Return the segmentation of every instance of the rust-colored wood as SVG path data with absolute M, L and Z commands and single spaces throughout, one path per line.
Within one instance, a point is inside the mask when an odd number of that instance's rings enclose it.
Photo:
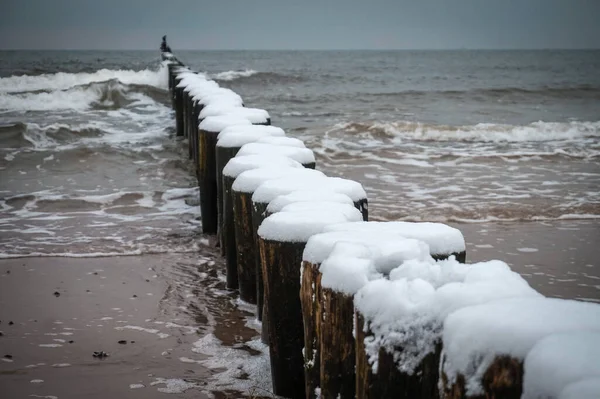
M 450 383 L 445 373 L 442 373 L 441 379 L 442 383 L 442 389 L 441 398 L 447 399 L 520 399 L 523 391 L 523 379 L 524 373 L 523 360 L 504 355 L 502 356 L 497 356 L 485 372 L 481 381 L 484 393 L 481 395 L 467 395 L 465 377 L 459 374 L 454 383 Z
M 316 398 L 315 389 L 320 386 L 320 354 L 319 347 L 320 325 L 319 310 L 321 302 L 321 275 L 319 271 L 319 265 L 304 261 L 302 264 L 302 271 L 300 295 L 304 329 L 304 366 L 306 398 L 311 399 Z
M 274 394 L 290 398 L 305 398 L 304 371 L 302 349 L 304 345 L 302 313 L 300 299 L 300 268 L 305 243 L 278 242 L 259 238 L 259 248 L 263 265 L 263 271 L 265 303 L 268 308 L 269 318 L 269 346 L 272 378 Z
M 365 338 L 373 335 L 367 325 L 365 329 L 365 318 L 357 311 L 355 312 L 356 322 L 356 397 L 361 399 L 390 397 L 402 399 L 439 399 L 438 383 L 439 379 L 439 368 L 442 345 L 438 343 L 433 353 L 427 355 L 411 374 L 403 372 L 398 368 L 398 364 L 394 361 L 394 353 L 401 352 L 401 347 L 394 348 L 392 354 L 384 348 L 379 349 L 377 364 L 377 373 L 373 373 L 372 367 L 369 363 L 364 344 Z
M 316 318 L 320 320 L 319 337 L 321 399 L 329 398 L 336 399 L 338 395 L 342 398 L 354 398 L 356 386 L 355 369 L 356 356 L 353 332 L 354 324 L 354 308 L 353 297 L 321 286 L 321 304 Z
M 252 219 L 252 206 L 251 193 L 240 192 L 232 190 L 235 244 L 237 249 L 236 258 L 238 285 L 240 289 L 240 297 L 245 301 L 251 303 L 256 303 L 256 290 L 255 286 L 256 276 L 255 254 L 258 250 L 254 239 L 254 235 Z

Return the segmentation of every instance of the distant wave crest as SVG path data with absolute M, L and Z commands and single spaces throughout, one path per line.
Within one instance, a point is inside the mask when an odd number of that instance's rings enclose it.
M 574 121 L 565 123 L 540 121 L 525 125 L 514 125 L 483 123 L 472 125 L 453 126 L 449 125 L 440 125 L 407 121 L 397 121 L 393 122 L 350 122 L 336 124 L 328 133 L 340 133 L 357 134 L 366 133 L 375 138 L 405 138 L 418 141 L 471 142 L 511 143 L 516 142 L 539 142 L 569 140 L 600 137 L 600 121 L 593 122 L 585 121 Z

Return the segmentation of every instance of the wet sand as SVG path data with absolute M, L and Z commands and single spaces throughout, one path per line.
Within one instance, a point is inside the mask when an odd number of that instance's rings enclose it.
M 268 396 L 270 382 L 267 349 L 258 342 L 258 334 L 251 307 L 239 302 L 236 294 L 225 290 L 224 262 L 214 249 L 208 246 L 198 254 L 175 254 L 96 258 L 20 258 L 0 261 L 0 356 L 13 356 L 0 362 L 0 386 L 5 398 L 38 397 L 77 398 L 132 397 L 146 398 L 165 397 L 168 391 L 181 398 Z M 595 221 L 567 221 L 547 223 L 456 224 L 466 237 L 469 262 L 502 259 L 523 275 L 534 288 L 546 295 L 600 301 L 600 269 L 596 262 L 599 227 Z M 103 360 L 93 357 L 93 351 L 106 351 L 110 356 Z M 142 384 L 141 388 L 131 388 L 132 384 Z
M 265 364 L 265 353 L 251 349 L 245 343 L 258 335 L 257 331 L 245 326 L 254 315 L 238 309 L 233 295 L 224 291 L 223 276 L 216 270 L 222 266 L 210 261 L 211 253 L 192 257 L 179 254 L 78 259 L 68 258 L 31 258 L 0 261 L 0 346 L 0 384 L 3 398 L 39 397 L 76 398 L 103 398 L 107 397 L 158 398 L 170 393 L 183 398 L 223 397 L 242 397 L 236 388 L 248 388 L 250 381 L 241 380 L 228 385 L 221 375 L 226 370 L 219 366 L 220 359 L 237 358 L 249 363 Z M 109 356 L 103 359 L 94 357 L 93 352 L 105 351 Z M 132 384 L 142 384 L 140 388 L 131 388 Z M 243 378 L 243 370 L 238 367 L 239 375 Z M 230 361 L 231 366 L 236 368 L 236 361 Z

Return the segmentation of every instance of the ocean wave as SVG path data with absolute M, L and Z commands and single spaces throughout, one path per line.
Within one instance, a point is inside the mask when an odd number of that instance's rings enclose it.
M 169 100 L 164 90 L 152 86 L 135 84 L 126 84 L 117 79 L 112 79 L 104 81 L 87 83 L 74 86 L 68 89 L 48 91 L 44 90 L 38 90 L 30 92 L 6 93 L 0 93 L 0 110 L 15 111 L 47 111 L 70 110 L 75 111 L 98 110 L 114 110 L 132 105 L 158 103 L 165 103 Z
M 260 72 L 251 69 L 247 69 L 243 71 L 236 71 L 234 70 L 221 72 L 211 76 L 214 80 L 229 81 L 237 79 L 243 77 L 248 77 L 256 74 Z
M 474 88 L 462 90 L 410 90 L 391 92 L 382 92 L 364 93 L 360 96 L 369 97 L 389 97 L 402 98 L 406 97 L 413 98 L 417 98 L 430 96 L 450 98 L 455 98 L 468 96 L 472 96 L 476 98 L 482 97 L 491 98 L 500 98 L 509 96 L 532 97 L 537 96 L 542 97 L 571 98 L 600 99 L 600 87 L 589 85 L 572 86 L 558 87 L 546 86 L 534 88 L 510 87 L 504 87 Z
M 112 80 L 116 80 L 124 84 L 131 85 L 138 85 L 153 86 L 159 88 L 166 89 L 168 84 L 166 71 L 167 67 L 163 62 L 158 70 L 154 70 L 146 69 L 138 71 L 130 70 L 119 70 L 103 69 L 89 73 L 70 73 L 60 72 L 52 74 L 45 74 L 33 76 L 25 75 L 0 78 L 0 93 L 19 93 L 41 91 L 60 91 L 95 82 L 104 82 Z
M 344 133 L 355 135 L 367 134 L 376 139 L 396 138 L 407 139 L 415 141 L 466 142 L 501 143 L 530 142 L 544 142 L 574 140 L 600 137 L 600 121 L 593 122 L 589 121 L 575 121 L 562 123 L 558 122 L 546 122 L 540 121 L 525 125 L 514 125 L 483 123 L 459 126 L 429 124 L 420 122 L 402 121 L 394 122 L 352 122 L 338 123 L 328 130 L 327 134 Z
M 211 75 L 212 78 L 217 81 L 238 82 L 246 84 L 267 84 L 271 85 L 278 84 L 288 84 L 301 82 L 306 80 L 307 77 L 299 75 L 295 75 L 273 72 L 263 72 L 252 70 L 246 70 L 244 71 L 226 71 Z

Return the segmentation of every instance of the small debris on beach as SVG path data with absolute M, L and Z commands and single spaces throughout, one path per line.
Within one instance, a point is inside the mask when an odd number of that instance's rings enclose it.
M 13 356 L 9 354 L 3 356 L 5 357 L 3 358 L 8 359 L 13 359 Z
M 56 291 L 52 294 L 56 297 L 60 297 L 61 294 L 57 291 Z
M 14 322 L 13 321 L 9 321 L 8 325 L 14 325 Z
M 103 351 L 97 351 L 93 352 L 93 357 L 101 359 L 103 359 L 109 356 L 109 354 Z
M 120 340 L 119 339 L 118 344 L 123 344 L 121 345 L 127 344 L 127 341 L 125 340 Z
M 70 344 L 74 343 L 74 340 L 69 340 L 68 343 Z
M 131 297 L 136 298 L 137 298 L 137 294 L 136 296 L 135 294 Z

